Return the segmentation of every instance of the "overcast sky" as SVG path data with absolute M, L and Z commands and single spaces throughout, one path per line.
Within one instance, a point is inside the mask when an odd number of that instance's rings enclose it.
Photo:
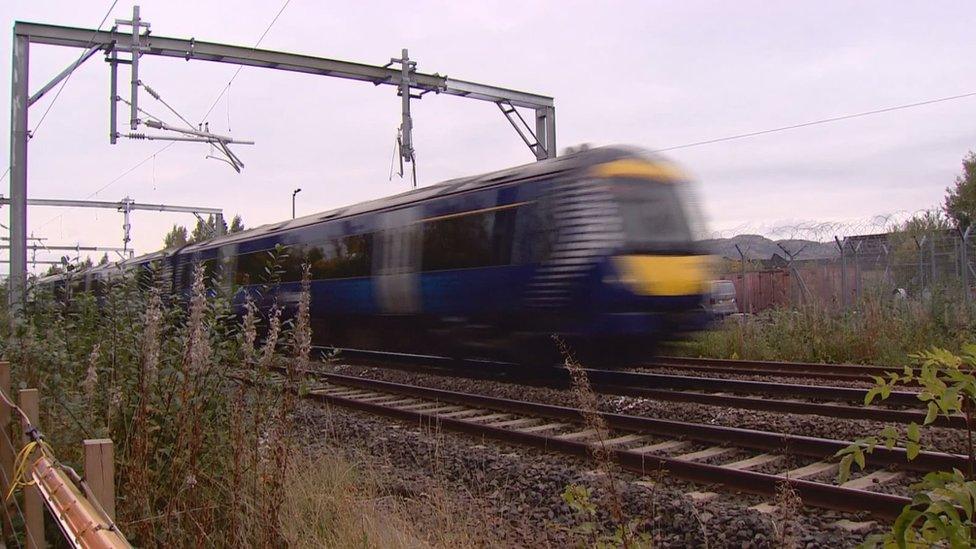
M 292 0 L 260 45 L 265 48 L 381 65 L 407 47 L 422 71 L 554 96 L 558 145 L 626 143 L 654 149 L 976 91 L 976 78 L 968 65 L 973 53 L 976 2 L 716 2 L 323 2 Z M 211 129 L 258 143 L 234 148 L 246 165 L 241 175 L 207 156 L 207 144 L 176 144 L 113 183 L 116 178 L 166 145 L 142 140 L 108 144 L 108 67 L 98 54 L 74 73 L 29 145 L 29 197 L 117 200 L 127 195 L 140 202 L 219 207 L 253 226 L 290 217 L 291 191 L 297 187 L 299 216 L 406 190 L 409 182 L 389 176 L 400 106 L 394 87 L 246 67 L 208 118 Z M 968 149 L 976 147 L 976 96 L 852 120 L 667 152 L 695 177 L 709 227 L 713 233 L 765 232 L 806 222 L 837 222 L 870 231 L 874 216 L 902 215 L 938 205 Z M 419 175 L 422 185 L 528 162 L 534 158 L 496 108 L 489 103 L 432 94 L 413 104 Z M 141 9 L 154 34 L 252 46 L 281 7 L 282 0 L 219 2 L 142 0 Z M 231 65 L 144 56 L 139 76 L 188 119 L 198 122 L 237 68 Z M 30 208 L 27 230 L 56 244 L 120 245 L 122 217 L 113 211 Z M 0 18 L 10 30 L 15 19 L 95 29 L 111 2 L 11 0 L 0 4 Z M 193 224 L 191 215 L 134 212 L 133 245 L 139 253 L 156 250 L 172 223 Z M 49 46 L 31 47 L 31 93 L 78 56 L 80 50 Z M 10 34 L 0 41 L 0 74 L 10 75 Z M 30 109 L 30 125 L 33 129 L 55 94 L 51 93 Z M 162 105 L 142 94 L 141 106 L 174 123 Z M 133 4 L 119 2 L 108 21 L 129 16 Z M 8 131 L 0 132 L 0 155 L 9 153 Z M 9 128 L 9 108 L 0 109 L 0 127 Z

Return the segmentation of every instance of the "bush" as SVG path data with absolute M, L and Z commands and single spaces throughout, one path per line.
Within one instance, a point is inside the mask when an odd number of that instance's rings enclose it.
M 82 438 L 108 437 L 116 443 L 118 525 L 136 546 L 279 546 L 283 542 L 277 513 L 283 500 L 285 466 L 292 449 L 290 424 L 294 402 L 295 375 L 288 377 L 292 385 L 277 388 L 264 384 L 274 361 L 286 354 L 295 359 L 284 363 L 307 362 L 309 347 L 307 283 L 295 322 L 283 322 L 277 306 L 262 316 L 250 301 L 242 323 L 232 315 L 228 299 L 204 284 L 203 268 L 196 267 L 188 304 L 125 276 L 110 283 L 100 298 L 80 294 L 67 305 L 40 291 L 26 309 L 26 320 L 15 337 L 2 340 L 3 352 L 12 365 L 15 386 L 41 389 L 41 428 L 61 461 L 78 468 Z M 230 374 L 245 375 L 257 384 L 253 391 L 234 381 Z M 256 348 L 258 331 L 264 335 L 264 343 Z
M 813 305 L 790 309 L 774 309 L 743 318 L 730 317 L 714 330 L 699 334 L 677 349 L 682 354 L 720 358 L 840 363 L 874 363 L 890 365 L 903 365 L 909 363 L 908 355 L 915 350 L 935 346 L 956 350 L 966 341 L 973 338 L 975 322 L 971 311 L 966 305 L 946 294 L 938 294 L 924 301 L 897 301 L 881 296 L 866 296 L 850 311 L 836 313 Z

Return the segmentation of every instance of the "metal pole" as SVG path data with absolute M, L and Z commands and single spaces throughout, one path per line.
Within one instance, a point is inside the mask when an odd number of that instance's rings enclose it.
M 848 302 L 847 293 L 846 259 L 844 251 L 844 247 L 839 238 L 835 235 L 835 242 L 841 254 L 841 305 L 846 311 Z
M 110 64 L 110 144 L 116 144 L 118 135 L 117 124 L 117 92 L 118 74 L 117 51 L 113 46 L 109 62 Z
M 962 272 L 962 285 L 964 296 L 964 300 L 968 308 L 971 299 L 969 283 L 969 275 L 968 244 L 968 239 L 972 226 L 970 226 L 961 234 L 962 238 L 961 254 Z
M 215 236 L 222 236 L 226 234 L 225 227 L 224 219 L 222 213 L 214 214 L 215 224 Z
M 548 158 L 557 158 L 556 139 L 555 110 L 555 106 L 546 107 L 546 147 L 548 154 Z
M 408 56 L 408 51 L 405 47 L 402 51 L 402 56 L 400 60 L 401 68 L 400 91 L 402 106 L 401 143 L 401 155 L 403 159 L 413 164 L 415 160 L 414 150 L 412 142 L 412 118 L 410 112 L 410 83 L 412 71 L 411 63 Z M 413 171 L 413 187 L 417 185 L 415 171 Z
M 28 118 L 29 36 L 13 34 L 12 63 L 10 162 L 10 190 L 11 204 L 9 218 L 10 237 L 11 237 L 9 289 L 9 304 L 11 316 L 11 322 L 16 323 L 22 312 L 27 271 L 26 241 L 27 225 L 27 202 Z
M 299 188 L 298 188 L 293 191 L 292 196 L 292 219 L 295 219 L 296 215 L 296 195 L 303 189 Z
M 139 120 L 138 117 L 138 88 L 139 84 L 138 71 L 139 58 L 141 53 L 140 48 L 140 28 L 139 5 L 133 6 L 132 31 L 131 88 L 130 107 L 130 128 L 134 130 L 138 129 Z

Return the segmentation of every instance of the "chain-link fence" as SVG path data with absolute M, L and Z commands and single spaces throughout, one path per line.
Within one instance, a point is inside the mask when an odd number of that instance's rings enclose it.
M 754 312 L 779 307 L 794 307 L 810 304 L 833 310 L 847 309 L 867 294 L 895 299 L 927 298 L 934 292 L 950 292 L 969 303 L 973 299 L 972 288 L 976 283 L 976 235 L 952 229 L 909 233 L 901 231 L 834 238 L 833 242 L 790 240 L 773 243 L 779 250 L 763 257 L 736 243 L 732 254 L 726 249 L 720 278 L 733 281 L 740 312 Z

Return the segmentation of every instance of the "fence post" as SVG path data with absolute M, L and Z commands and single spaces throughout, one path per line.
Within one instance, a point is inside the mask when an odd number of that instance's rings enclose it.
M 961 253 L 962 273 L 962 282 L 964 297 L 964 301 L 967 307 L 970 305 L 971 295 L 970 297 L 969 277 L 968 242 L 968 238 L 972 226 L 968 226 L 965 231 L 961 233 L 962 240 Z
M 114 522 L 116 518 L 115 506 L 114 467 L 114 454 L 113 443 L 111 439 L 85 439 L 84 444 L 84 477 L 98 502 L 109 517 Z
M 744 303 L 740 304 L 742 312 L 752 312 L 751 304 L 752 300 L 751 295 L 751 288 L 747 281 L 746 274 L 745 255 L 738 244 L 734 245 L 740 256 L 740 270 L 742 293 Z
M 862 296 L 862 280 L 861 259 L 859 253 L 861 245 L 864 241 L 859 241 L 856 246 L 852 246 L 855 269 L 855 296 L 858 303 L 858 307 L 862 306 L 861 301 Z
M 847 308 L 848 299 L 847 290 L 847 273 L 846 256 L 843 245 L 839 238 L 835 236 L 835 242 L 839 250 L 841 257 L 841 303 L 842 307 L 846 312 Z
M 0 399 L 0 428 L 4 429 L 0 437 L 0 489 L 5 496 L 8 492 L 12 481 L 14 456 L 13 439 L 13 432 L 11 428 L 11 407 L 4 401 Z M 7 398 L 11 398 L 11 389 L 10 366 L 9 361 L 0 361 L 0 389 Z M 10 519 L 11 513 L 5 513 L 2 525 L 4 539 L 8 539 L 13 534 L 13 526 Z M 5 502 L 9 512 L 12 507 L 11 502 Z
M 26 548 L 31 549 L 41 549 L 46 546 L 44 530 L 44 514 L 43 501 L 37 486 L 26 486 L 24 490 L 24 508 L 26 536 Z M 24 389 L 19 391 L 19 406 L 34 427 L 39 427 L 39 394 L 37 389 Z M 25 429 L 23 436 L 23 443 L 27 444 L 30 440 Z M 26 457 L 32 463 L 33 455 Z

